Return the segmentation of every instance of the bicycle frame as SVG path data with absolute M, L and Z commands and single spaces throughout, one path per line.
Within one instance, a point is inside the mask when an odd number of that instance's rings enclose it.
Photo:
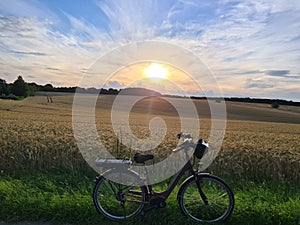
M 189 160 L 181 170 L 176 174 L 174 176 L 165 191 L 158 192 L 154 191 L 152 184 L 143 186 L 145 187 L 147 191 L 146 202 L 143 203 L 149 204 L 149 202 L 151 206 L 151 200 L 155 199 L 159 199 L 159 203 L 162 201 L 164 201 L 163 205 L 159 207 L 166 207 L 165 202 L 168 198 L 176 186 L 179 182 L 179 180 L 183 177 L 184 173 L 188 171 L 195 177 L 199 193 L 205 205 L 209 204 L 208 203 L 207 197 L 206 197 L 201 188 L 200 183 L 197 177 L 197 173 L 198 174 L 193 168 L 193 166 L 190 160 Z M 139 195 L 142 193 L 138 191 L 129 190 L 125 191 L 134 195 Z M 149 179 L 147 170 L 145 167 L 146 179 L 145 179 L 149 184 Z M 130 200 L 128 200 L 131 202 L 139 202 Z
M 146 167 L 144 168 L 145 174 L 145 178 L 140 178 L 142 179 L 138 181 L 139 184 L 145 188 L 147 192 L 146 200 L 147 201 L 143 203 L 150 203 L 151 205 L 151 200 L 155 199 L 159 199 L 159 202 L 164 201 L 166 201 L 176 186 L 179 182 L 179 181 L 183 176 L 185 172 L 189 171 L 195 178 L 199 193 L 205 205 L 209 204 L 208 203 L 207 199 L 201 188 L 199 180 L 197 175 L 198 173 L 193 169 L 193 165 L 187 151 L 185 151 L 185 156 L 187 160 L 187 162 L 181 170 L 176 173 L 173 177 L 166 190 L 165 191 L 157 192 L 153 189 L 153 185 L 152 187 L 148 174 L 148 171 Z M 119 194 L 129 193 L 134 196 L 134 195 L 138 195 L 142 194 L 138 191 L 128 189 Z M 135 202 L 139 203 L 139 201 L 133 200 L 127 200 L 130 202 Z M 163 205 L 162 207 L 165 207 L 165 203 Z M 139 175 L 134 172 L 138 177 Z
M 170 195 L 178 183 L 180 179 L 181 179 L 185 172 L 190 171 L 194 176 L 195 174 L 195 170 L 194 172 L 193 166 L 190 160 L 189 160 L 181 170 L 175 174 L 168 186 L 166 190 L 161 192 L 155 192 L 152 185 L 147 185 L 148 193 L 149 195 L 150 193 L 150 197 L 160 197 L 166 200 Z M 149 179 L 148 177 L 147 175 L 147 179 Z M 148 180 L 147 182 L 149 182 Z

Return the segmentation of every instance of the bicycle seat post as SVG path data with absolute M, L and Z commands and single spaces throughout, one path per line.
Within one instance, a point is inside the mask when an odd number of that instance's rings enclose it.
M 149 176 L 147 166 L 146 168 L 145 162 L 143 163 L 144 169 L 144 178 L 146 182 L 146 186 L 148 186 L 150 194 L 153 195 L 154 193 L 153 188 L 152 190 L 152 185 L 151 185 Z

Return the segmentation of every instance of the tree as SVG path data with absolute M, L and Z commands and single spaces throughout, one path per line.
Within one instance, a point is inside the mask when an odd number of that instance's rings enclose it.
M 5 80 L 1 79 L 0 80 L 0 95 L 8 95 L 10 91 L 9 90 L 9 86 L 6 82 Z
M 39 91 L 39 85 L 33 82 L 31 83 L 27 83 L 27 96 L 34 96 L 37 91 Z
M 43 86 L 39 89 L 42 91 L 54 91 L 54 88 L 52 84 L 47 84 Z
M 12 86 L 12 93 L 17 96 L 21 96 L 26 97 L 27 95 L 27 85 L 23 79 L 22 76 L 18 76 L 17 80 L 15 80 Z

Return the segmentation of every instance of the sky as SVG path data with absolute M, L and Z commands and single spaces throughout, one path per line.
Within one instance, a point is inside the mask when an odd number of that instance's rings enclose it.
M 277 98 L 296 101 L 300 101 L 300 1 L 284 0 L 260 0 L 254 1 L 232 0 L 212 0 L 208 1 L 200 0 L 142 0 L 93 0 L 89 1 L 67 0 L 60 1 L 56 0 L 0 0 L 0 78 L 12 83 L 20 74 L 28 82 L 35 82 L 39 84 L 51 83 L 55 86 L 77 86 L 82 78 L 100 57 L 121 46 L 137 42 L 150 41 L 160 41 L 172 44 L 188 50 L 197 56 L 211 71 L 225 97 L 240 97 Z M 108 80 L 103 77 L 102 83 L 96 85 L 106 85 L 115 88 L 120 88 L 128 86 L 125 78 L 138 79 L 142 75 L 143 67 L 150 64 L 131 62 L 136 64 L 136 68 L 131 65 L 130 69 L 118 70 L 117 75 L 113 76 Z M 200 94 L 179 77 L 182 71 L 176 72 L 173 66 L 173 73 L 168 77 L 173 83 L 178 83 L 183 89 L 187 88 L 194 95 Z M 214 89 L 214 84 L 207 83 L 202 86 L 208 87 L 207 93 L 217 93 Z M 194 77 L 194 79 L 201 81 L 201 77 Z M 106 78 L 111 75 L 107 73 Z

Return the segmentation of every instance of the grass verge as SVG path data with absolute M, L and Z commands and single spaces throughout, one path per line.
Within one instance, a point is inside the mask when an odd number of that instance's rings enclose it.
M 33 174 L 28 172 L 20 174 L 1 174 L 0 181 L 0 220 L 11 222 L 22 221 L 45 221 L 53 223 L 86 224 L 119 224 L 108 220 L 96 212 L 92 201 L 93 177 L 78 175 L 45 173 L 43 174 L 37 173 Z M 230 178 L 224 178 L 233 190 L 235 194 L 235 209 L 232 216 L 221 224 L 271 224 L 300 225 L 300 190 L 297 184 L 290 184 L 263 180 L 257 181 L 253 181 L 245 179 L 241 180 L 234 180 Z M 176 199 L 177 188 L 172 194 L 167 202 L 167 208 L 149 212 L 143 217 L 138 217 L 130 221 L 126 221 L 125 224 L 141 224 L 145 225 L 174 224 L 195 224 L 190 219 L 181 214 Z

